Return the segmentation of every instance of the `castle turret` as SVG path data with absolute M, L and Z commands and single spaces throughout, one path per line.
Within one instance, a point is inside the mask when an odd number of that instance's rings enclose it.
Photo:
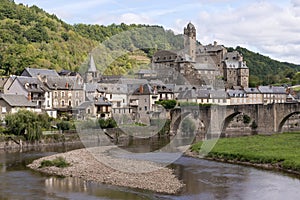
M 190 22 L 184 29 L 184 46 L 185 50 L 190 57 L 191 55 L 192 60 L 195 61 L 196 55 L 196 30 L 194 25 Z

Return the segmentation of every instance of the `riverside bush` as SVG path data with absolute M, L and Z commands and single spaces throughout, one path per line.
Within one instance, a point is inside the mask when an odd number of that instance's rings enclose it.
M 43 160 L 41 163 L 39 168 L 48 167 L 54 166 L 60 168 L 64 168 L 70 166 L 70 164 L 62 157 L 58 157 L 53 160 Z

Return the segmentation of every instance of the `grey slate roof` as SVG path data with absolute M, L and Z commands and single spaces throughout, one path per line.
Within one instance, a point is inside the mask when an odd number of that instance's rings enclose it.
M 83 83 L 81 79 L 77 77 L 69 76 L 64 76 L 62 77 L 47 77 L 46 85 L 51 89 L 55 89 L 66 90 L 68 89 L 79 90 L 83 89 Z
M 227 93 L 223 90 L 206 90 L 202 89 L 198 90 L 192 89 L 188 89 L 190 90 L 183 91 L 179 93 L 178 98 L 179 99 L 186 99 L 205 98 L 222 99 L 226 99 L 227 97 Z
M 55 70 L 45 69 L 30 68 L 26 68 L 22 74 L 21 76 L 26 75 L 27 75 L 26 72 L 27 72 L 29 76 L 33 77 L 37 77 L 38 75 L 49 76 L 54 76 L 58 77 L 59 75 Z
M 268 86 L 259 86 L 258 89 L 261 93 L 270 94 L 286 94 L 286 89 L 284 87 Z
M 84 109 L 88 108 L 88 107 L 93 105 L 93 101 L 86 101 L 80 104 L 80 105 L 75 108 L 76 109 L 80 110 L 84 110 Z
M 33 108 L 38 106 L 34 103 L 30 101 L 28 101 L 27 97 L 23 95 L 7 94 L 1 94 L 0 97 L 0 99 L 2 99 L 12 107 L 31 107 Z
M 111 106 L 112 104 L 104 97 L 99 97 L 95 99 L 94 102 L 95 105 L 100 105 L 98 106 L 104 105 Z
M 233 90 L 229 89 L 228 91 L 227 89 L 227 95 L 228 93 L 229 97 L 246 97 L 246 94 L 244 90 Z
M 258 89 L 256 88 L 244 88 L 244 91 L 249 94 L 256 94 L 260 93 Z
M 192 57 L 186 54 L 182 54 L 184 55 L 178 55 L 178 56 L 175 60 L 175 62 L 194 62 L 192 59 Z
M 177 52 L 176 51 L 168 50 L 159 50 L 161 51 L 157 51 L 154 55 L 153 57 L 160 57 L 160 61 L 164 60 L 161 58 L 165 56 L 167 56 L 165 57 L 170 56 L 177 56 Z
M 97 83 L 85 83 L 84 86 L 84 90 L 87 92 L 94 92 L 96 91 L 101 92 L 99 91 L 104 92 L 104 89 L 100 87 L 101 86 Z
M 106 83 L 100 83 L 99 86 L 101 89 L 102 90 L 106 93 L 117 94 L 128 94 L 128 88 L 127 84 L 114 84 L 108 83 L 110 84 Z
M 49 91 L 40 80 L 36 77 L 16 76 L 16 81 L 20 81 L 19 82 L 23 87 L 23 88 L 29 92 L 44 93 L 45 91 Z
M 283 87 L 277 87 L 273 86 L 272 89 L 273 89 L 273 93 L 276 94 L 286 94 L 286 89 Z
M 177 98 L 180 99 L 193 99 L 197 98 L 198 95 L 197 94 L 195 90 L 191 89 L 192 90 L 187 90 L 180 92 Z
M 149 84 L 146 84 L 142 85 L 133 92 L 133 95 L 149 95 L 153 93 L 153 89 Z M 139 90 L 142 89 L 142 91 Z M 140 88 L 141 87 L 143 88 Z
M 120 78 L 118 82 L 120 84 L 134 85 L 139 84 L 137 85 L 144 84 L 148 83 L 148 80 L 144 79 L 141 79 L 127 78 Z

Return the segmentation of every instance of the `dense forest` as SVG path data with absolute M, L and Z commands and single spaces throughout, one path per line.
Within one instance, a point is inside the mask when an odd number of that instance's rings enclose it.
M 73 71 L 79 71 L 87 67 L 89 53 L 93 53 L 98 68 L 104 74 L 132 74 L 141 67 L 146 66 L 154 52 L 160 49 L 182 49 L 183 39 L 181 35 L 176 35 L 170 30 L 166 30 L 160 26 L 138 25 L 135 24 L 127 25 L 123 23 L 119 25 L 113 24 L 108 26 L 79 24 L 71 25 L 64 22 L 55 16 L 47 13 L 36 6 L 16 5 L 13 0 L 0 0 L 0 75 L 20 74 L 25 67 L 47 68 L 58 70 L 65 69 Z M 229 51 L 236 50 L 243 54 L 244 58 L 250 70 L 250 82 L 251 86 L 262 84 L 286 83 L 291 84 L 299 83 L 300 77 L 299 71 L 300 65 L 279 62 L 241 47 L 234 48 L 228 48 Z
M 182 44 L 180 36 L 175 36 L 173 32 L 164 30 L 163 27 L 143 25 L 128 25 L 124 24 L 118 25 L 113 24 L 109 26 L 91 25 L 78 24 L 72 25 L 67 24 L 55 16 L 47 13 L 41 9 L 35 6 L 29 7 L 21 4 L 17 5 L 11 0 L 0 0 L 0 75 L 19 74 L 26 67 L 48 68 L 58 70 L 65 69 L 74 71 L 78 71 L 82 64 L 88 58 L 88 54 L 96 47 L 98 48 L 100 42 L 106 41 L 105 46 L 109 48 L 113 51 L 116 49 L 133 50 L 142 48 L 147 55 L 151 56 L 155 50 L 161 48 L 168 49 L 175 48 L 175 45 Z M 126 60 L 130 56 L 122 55 L 123 59 L 119 59 L 119 64 L 125 57 L 125 63 L 120 63 L 126 67 L 134 59 Z M 111 36 L 130 30 L 130 34 L 122 34 L 123 38 L 115 38 Z M 107 70 L 107 74 L 113 73 L 120 74 L 125 70 L 118 70 Z

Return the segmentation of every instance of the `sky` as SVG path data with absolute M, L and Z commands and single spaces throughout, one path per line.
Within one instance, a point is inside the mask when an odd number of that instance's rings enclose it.
M 179 0 L 175 1 L 167 0 L 63 0 L 15 0 L 16 3 L 22 3 L 25 5 L 35 5 L 50 13 L 55 15 L 64 21 L 70 24 L 76 24 L 80 23 L 104 25 L 125 23 L 128 24 L 141 24 L 160 25 L 167 29 L 172 29 L 176 34 L 183 33 L 183 29 L 190 21 L 195 25 L 197 32 L 197 40 L 206 45 L 215 41 L 227 47 L 234 47 L 239 46 L 247 48 L 252 51 L 265 55 L 277 60 L 300 64 L 300 0 L 254 0 L 250 1 L 238 0 Z

